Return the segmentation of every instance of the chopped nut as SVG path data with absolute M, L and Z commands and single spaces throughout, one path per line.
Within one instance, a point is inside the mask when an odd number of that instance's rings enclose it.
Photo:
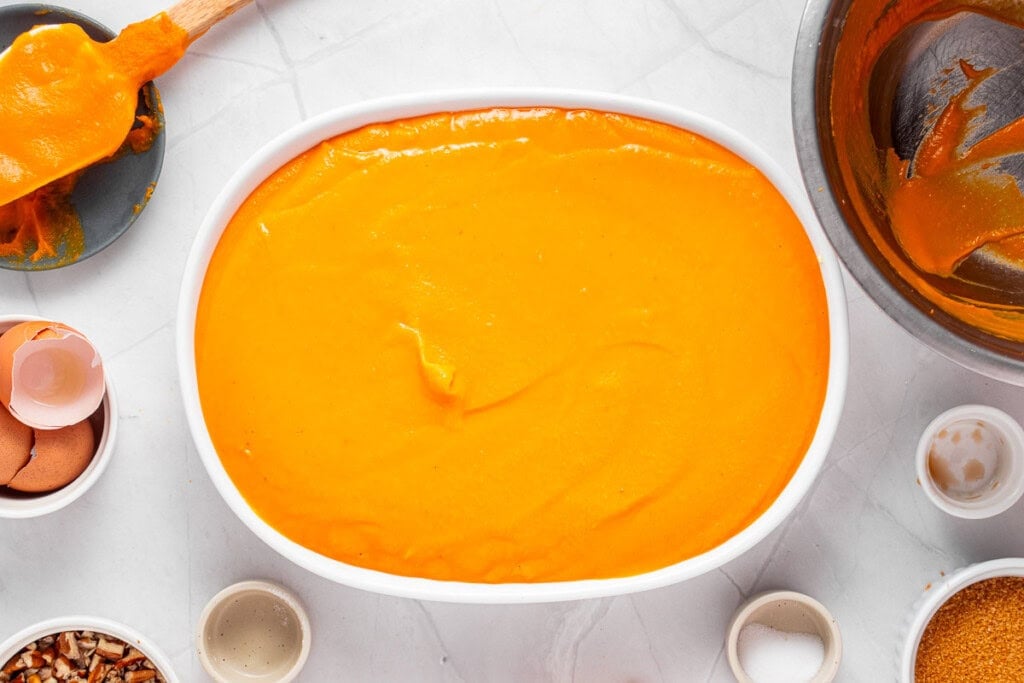
M 73 633 L 69 632 L 62 632 L 57 638 L 56 643 L 58 651 L 70 660 L 76 660 L 80 658 L 81 654 L 76 640 Z
M 7 675 L 11 675 L 24 669 L 20 655 L 15 657 L 4 666 L 2 672 Z M 14 683 L 13 679 L 11 683 Z
M 141 651 L 117 638 L 88 631 L 64 632 L 43 637 L 27 645 L 0 669 L 0 683 L 148 683 L 165 683 L 165 679 Z
M 98 643 L 90 634 L 89 636 L 80 638 L 77 641 L 78 646 L 85 656 L 90 656 L 95 649 Z
M 119 670 L 129 668 L 141 664 L 146 664 L 147 662 L 145 655 L 141 652 L 133 648 L 130 648 L 128 653 L 121 659 L 114 664 L 114 668 Z
M 125 647 L 124 643 L 119 642 L 113 642 L 105 638 L 101 637 L 96 649 L 96 655 L 100 656 L 111 661 L 116 661 L 122 658 L 124 654 Z
M 53 664 L 53 672 L 55 676 L 66 678 L 71 674 L 73 669 L 69 660 L 63 653 L 56 658 Z
M 125 683 L 140 683 L 147 681 L 155 680 L 157 675 L 156 672 L 151 669 L 139 669 L 141 670 L 127 671 L 124 678 Z
M 44 665 L 45 663 L 41 656 L 37 651 L 33 650 L 33 651 L 22 653 L 22 660 L 23 668 L 30 669 L 38 668 Z
M 100 683 L 105 678 L 110 666 L 102 661 L 103 660 L 95 661 L 100 658 L 94 658 L 94 662 L 90 667 L 89 675 L 87 679 L 87 683 Z

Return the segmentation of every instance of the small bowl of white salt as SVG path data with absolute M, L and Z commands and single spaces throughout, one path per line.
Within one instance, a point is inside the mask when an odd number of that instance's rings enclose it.
M 753 596 L 739 608 L 733 618 L 727 636 L 727 657 L 733 673 L 740 683 L 831 683 L 837 674 L 842 655 L 841 637 L 836 620 L 822 604 L 807 595 L 791 591 L 774 591 Z

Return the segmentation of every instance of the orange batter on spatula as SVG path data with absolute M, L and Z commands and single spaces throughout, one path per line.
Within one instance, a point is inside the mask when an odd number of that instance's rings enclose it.
M 110 43 L 96 43 L 77 24 L 42 25 L 18 37 L 0 56 L 0 256 L 36 260 L 60 258 L 61 263 L 72 263 L 85 251 L 85 235 L 70 196 L 84 168 L 121 150 L 137 153 L 149 149 L 159 129 L 151 117 L 141 117 L 139 127 L 133 131 L 139 87 L 172 66 L 182 55 L 189 35 L 163 13 L 147 21 L 131 25 Z
M 495 110 L 431 116 L 375 125 L 326 141 L 283 166 L 249 197 L 229 224 L 210 262 L 199 304 L 195 336 L 199 391 L 206 423 L 226 470 L 254 511 L 284 535 L 326 556 L 394 574 L 478 582 L 538 582 L 625 576 L 660 568 L 706 551 L 744 529 L 772 503 L 793 475 L 815 432 L 825 393 L 829 353 L 827 306 L 818 261 L 793 210 L 763 175 L 736 155 L 696 135 L 662 124 L 615 114 L 551 109 Z
M 170 68 L 183 55 L 189 36 L 163 13 L 153 18 L 127 27 L 116 39 L 108 43 L 97 43 L 75 24 L 45 25 L 21 35 L 0 57 L 0 205 L 4 205 L 47 184 L 113 154 L 124 141 L 135 120 L 137 93 L 143 84 Z
M 139 116 L 135 130 L 137 94 L 142 85 L 171 68 L 180 59 L 189 44 L 215 24 L 252 0 L 181 0 L 166 12 L 127 27 L 112 42 L 94 42 L 77 24 L 41 25 L 19 36 L 0 56 L 0 256 L 38 260 L 59 257 L 60 266 L 75 261 L 83 251 L 85 236 L 70 197 L 80 171 L 121 151 L 139 153 L 149 150 L 159 129 L 159 121 L 151 116 Z

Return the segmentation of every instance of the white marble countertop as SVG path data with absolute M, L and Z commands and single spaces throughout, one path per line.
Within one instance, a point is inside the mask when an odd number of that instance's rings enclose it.
M 933 508 L 915 483 L 912 454 L 920 431 L 939 411 L 963 402 L 991 403 L 1024 420 L 1024 390 L 985 379 L 939 357 L 892 322 L 850 281 L 851 374 L 844 416 L 824 470 L 811 492 L 786 523 L 746 555 L 699 579 L 628 597 L 529 606 L 474 606 L 426 603 L 373 595 L 327 582 L 280 558 L 241 524 L 214 490 L 186 431 L 174 360 L 174 319 L 180 278 L 192 239 L 211 201 L 233 171 L 270 138 L 306 117 L 353 101 L 426 89 L 501 86 L 559 86 L 625 93 L 673 104 L 719 119 L 756 141 L 790 173 L 799 176 L 790 125 L 790 72 L 803 0 L 558 0 L 438 0 L 260 0 L 196 43 L 180 65 L 159 81 L 167 114 L 168 149 L 160 185 L 142 217 L 124 237 L 100 255 L 63 270 L 29 274 L 0 270 L 0 313 L 37 313 L 84 329 L 100 348 L 120 398 L 120 435 L 113 463 L 98 484 L 81 499 L 58 513 L 32 520 L 0 521 L 0 637 L 47 617 L 73 613 L 98 614 L 128 623 L 154 639 L 169 654 L 183 681 L 206 681 L 193 650 L 193 628 L 203 604 L 219 589 L 242 578 L 271 578 L 293 588 L 309 606 L 314 630 L 312 654 L 300 681 L 731 681 L 722 648 L 727 620 L 745 596 L 766 588 L 789 588 L 815 595 L 838 617 L 846 648 L 839 681 L 892 680 L 901 624 L 927 584 L 969 562 L 1024 553 L 1020 505 L 990 521 L 956 521 Z M 162 10 L 160 0 L 64 0 L 71 6 L 115 28 Z

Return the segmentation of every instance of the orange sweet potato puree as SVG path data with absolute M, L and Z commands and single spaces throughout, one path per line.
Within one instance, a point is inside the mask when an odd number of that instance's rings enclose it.
M 244 201 L 213 253 L 199 302 L 195 335 L 199 392 L 210 436 L 231 479 L 257 514 L 287 537 L 328 557 L 393 574 L 478 582 L 537 582 L 625 576 L 660 568 L 706 551 L 744 529 L 771 504 L 791 478 L 814 434 L 825 392 L 829 350 L 826 300 L 818 262 L 800 224 L 785 200 L 755 168 L 715 143 L 670 126 L 620 115 L 553 109 L 493 110 L 428 116 L 370 126 L 321 143 L 282 167 Z
M 0 207 L 0 257 L 27 260 L 37 262 L 46 259 L 55 259 L 60 264 L 72 263 L 84 252 L 85 238 L 78 214 L 71 201 L 71 194 L 82 173 L 76 172 L 52 182 L 26 196 Z

